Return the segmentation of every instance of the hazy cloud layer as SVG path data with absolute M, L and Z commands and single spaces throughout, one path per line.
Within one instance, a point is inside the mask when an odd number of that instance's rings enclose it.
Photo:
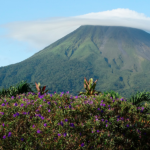
M 42 49 L 75 30 L 81 26 L 82 25 L 94 25 L 115 26 L 120 26 L 131 27 L 141 29 L 145 31 L 150 33 L 150 17 L 146 17 L 144 14 L 140 13 L 127 9 L 122 9 L 118 8 L 120 9 L 116 9 L 95 13 L 90 13 L 83 15 L 72 17 L 68 17 L 60 18 L 58 17 L 50 18 L 46 20 L 29 21 L 19 22 L 15 22 L 7 24 L 0 25 L 1 28 L 5 28 L 8 29 L 8 33 L 0 36 L 2 38 L 10 38 L 18 41 L 22 41 L 27 43 L 36 48 L 38 48 L 38 51 Z

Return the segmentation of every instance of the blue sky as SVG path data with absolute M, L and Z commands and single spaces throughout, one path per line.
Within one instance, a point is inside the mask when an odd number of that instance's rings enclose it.
M 150 35 L 150 0 L 5 0 L 0 2 L 0 67 L 18 63 L 28 58 L 51 44 L 61 38 L 80 27 L 82 25 L 95 25 L 118 26 L 131 27 L 141 29 L 149 33 Z

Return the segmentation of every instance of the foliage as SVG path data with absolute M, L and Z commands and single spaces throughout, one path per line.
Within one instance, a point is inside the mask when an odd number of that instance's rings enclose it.
M 78 94 L 78 96 L 83 94 L 89 97 L 89 94 L 91 96 L 96 94 L 97 95 L 102 92 L 97 92 L 95 91 L 96 82 L 98 81 L 96 80 L 95 83 L 93 84 L 93 78 L 89 79 L 89 82 L 86 80 L 86 78 L 84 77 L 84 87 L 86 91 L 85 93 L 84 92 L 81 92 Z M 93 84 L 93 85 L 92 85 Z
M 100 148 L 123 149 L 133 149 L 145 150 L 150 148 L 149 140 L 150 142 L 150 125 L 148 112 L 150 109 L 147 104 L 146 106 L 141 108 L 137 107 L 138 104 L 149 99 L 150 98 L 141 93 L 135 96 L 132 104 L 113 91 L 105 92 L 104 94 L 89 98 L 85 96 L 75 96 L 75 97 L 61 93 L 60 95 L 55 93 L 55 95 L 49 94 L 40 95 L 40 93 L 34 93 L 28 92 L 27 83 L 23 84 L 25 85 L 20 86 L 20 90 L 12 88 L 14 92 L 10 91 L 2 94 L 9 96 L 11 92 L 14 96 L 4 98 L 1 94 L 0 105 L 1 114 L 0 117 L 0 148 L 7 149 L 54 149 L 62 149 L 69 150 L 73 148 L 76 149 L 96 149 Z M 20 91 L 23 95 L 18 95 Z M 25 87 L 22 90 L 21 87 Z
M 41 87 L 43 88 L 40 87 L 40 83 L 37 84 L 36 82 L 35 85 L 36 83 L 36 88 L 40 95 L 42 95 L 48 92 L 48 91 L 49 90 L 45 91 L 46 86 Z

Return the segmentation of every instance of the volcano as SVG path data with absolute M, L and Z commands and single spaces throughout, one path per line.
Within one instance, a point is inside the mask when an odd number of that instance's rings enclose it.
M 0 67 L 0 90 L 9 88 L 11 85 L 14 86 L 19 83 L 23 80 L 27 80 L 27 83 L 31 83 L 35 86 L 35 81 L 36 83 L 40 82 L 42 87 L 46 84 L 46 89 L 48 89 L 51 94 L 63 92 L 66 93 L 68 90 L 70 95 L 77 96 L 81 91 L 84 92 L 84 76 L 88 80 L 93 77 L 93 81 L 98 79 L 95 90 L 102 92 L 112 90 L 119 93 L 122 96 L 128 98 L 132 95 L 136 94 L 137 91 L 143 92 L 145 90 L 150 91 L 150 83 L 149 85 L 150 77 L 150 34 L 142 30 L 134 28 L 127 27 L 113 26 L 103 26 L 83 25 L 78 28 L 72 32 L 41 50 L 30 57 L 18 63 L 10 65 L 4 67 Z

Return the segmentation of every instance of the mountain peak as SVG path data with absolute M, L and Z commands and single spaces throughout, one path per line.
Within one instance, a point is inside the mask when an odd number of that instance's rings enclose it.
M 137 87 L 137 81 L 140 80 L 141 87 L 144 87 L 144 84 L 147 84 L 148 78 L 144 78 L 141 83 L 141 78 L 143 77 L 143 73 L 148 74 L 150 69 L 149 70 L 150 52 L 150 34 L 149 34 L 142 30 L 128 27 L 106 26 L 98 26 L 84 25 L 75 30 L 57 41 L 46 47 L 42 50 L 25 60 L 19 63 L 1 68 L 0 69 L 0 87 L 15 84 L 23 80 L 28 80 L 28 82 L 39 82 L 44 85 L 48 85 L 52 92 L 59 90 L 57 92 L 69 91 L 73 94 L 78 95 L 76 91 L 80 91 L 83 87 L 84 77 L 88 78 L 99 79 L 96 86 L 100 89 L 114 90 L 128 96 L 131 94 L 131 88 Z M 12 75 L 10 77 L 8 73 Z

